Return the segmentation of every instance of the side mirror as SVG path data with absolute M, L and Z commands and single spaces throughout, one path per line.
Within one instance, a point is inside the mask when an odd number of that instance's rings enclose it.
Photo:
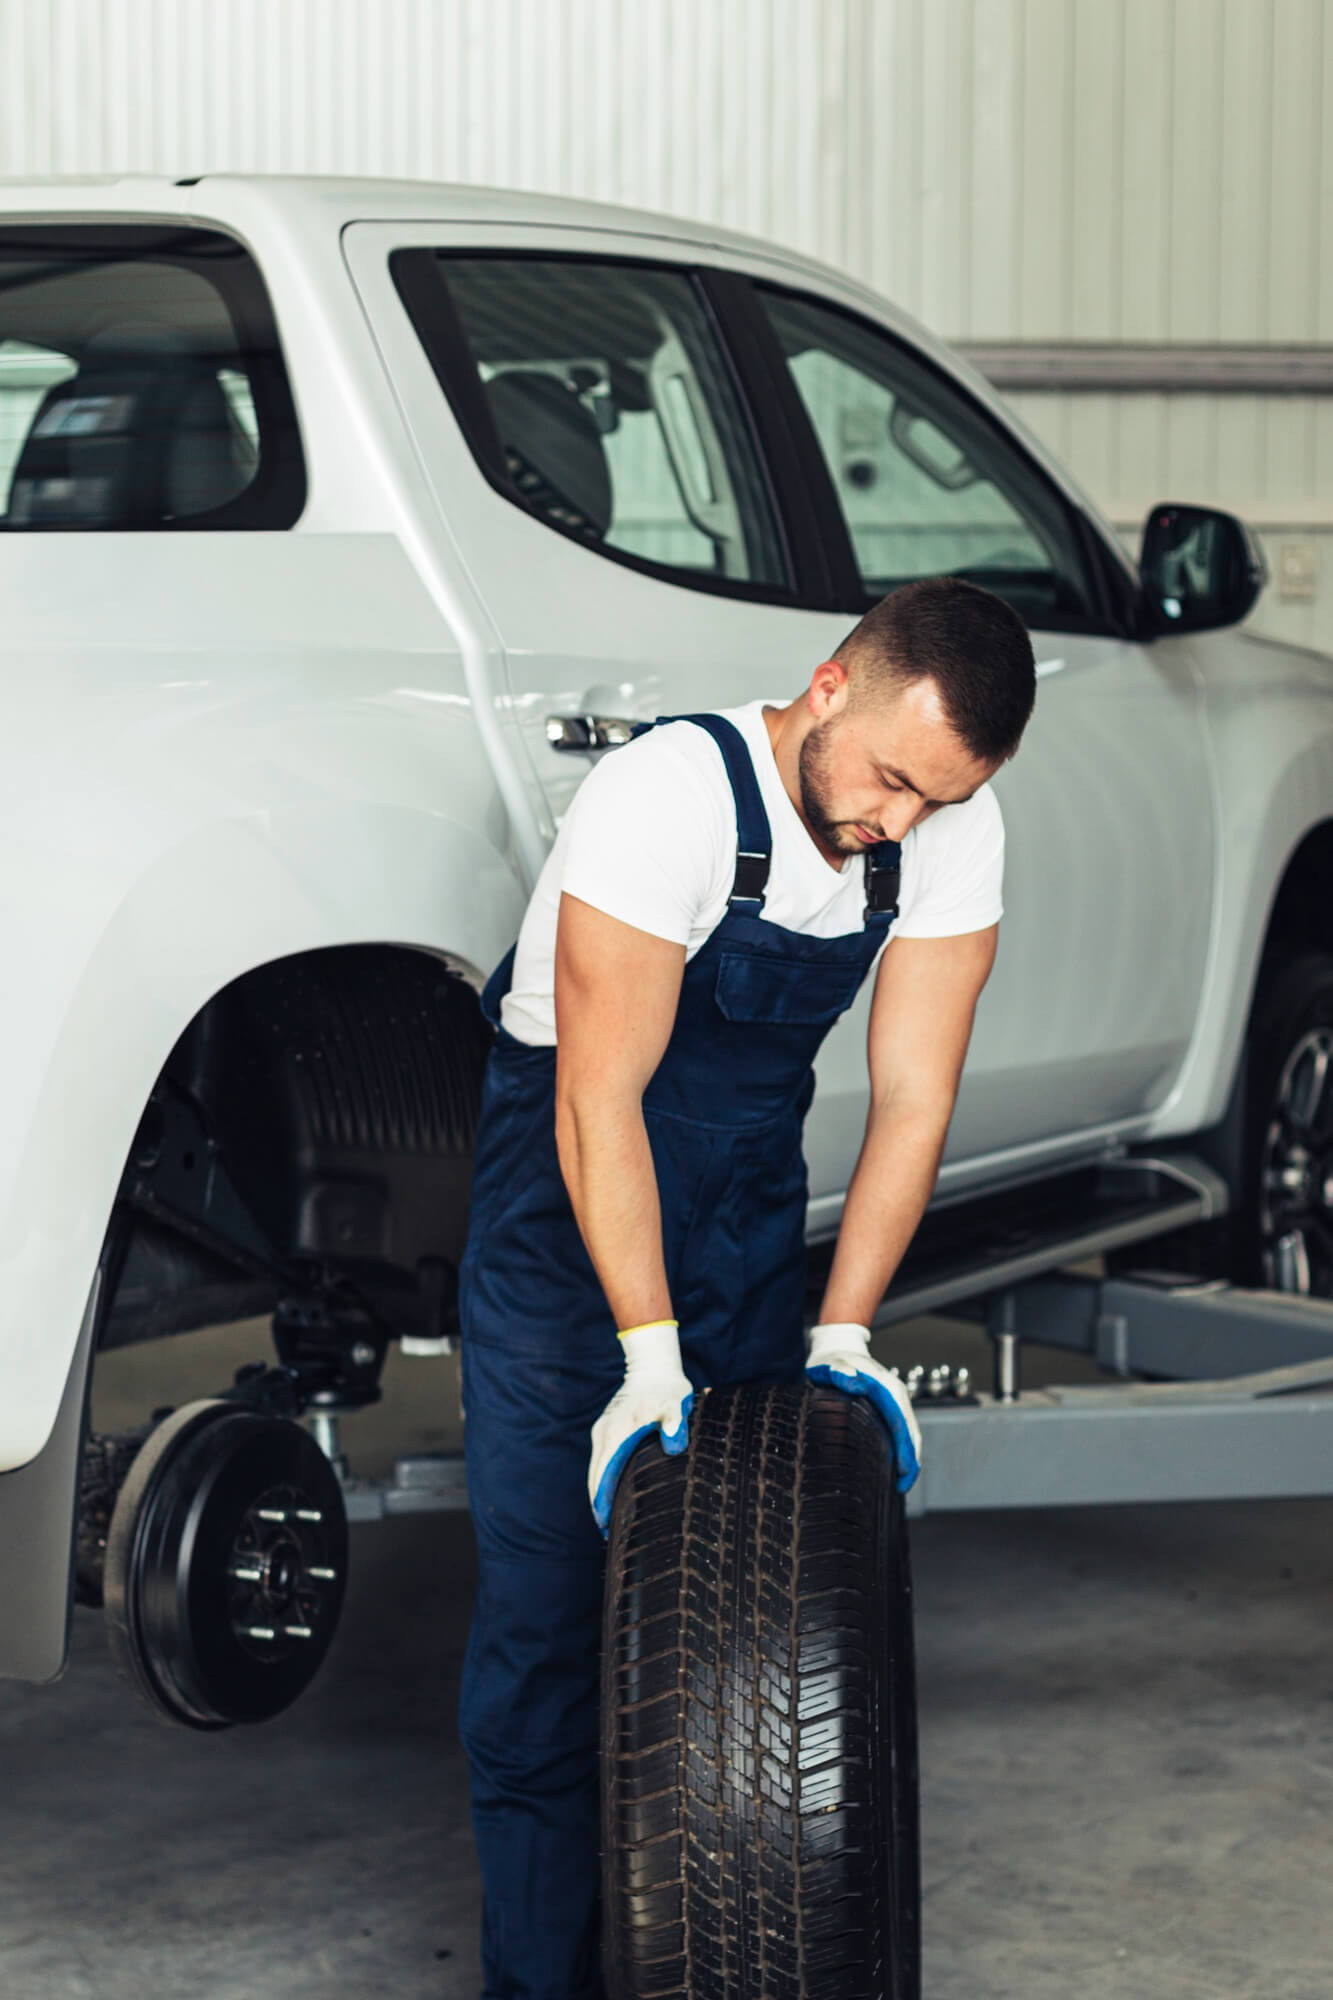
M 1269 578 L 1268 565 L 1261 546 L 1251 530 L 1236 517 L 1220 511 L 1176 503 L 1160 503 L 1149 512 L 1144 528 L 1139 566 L 1143 603 L 1143 636 L 1212 629 L 1235 624 L 1249 612 Z

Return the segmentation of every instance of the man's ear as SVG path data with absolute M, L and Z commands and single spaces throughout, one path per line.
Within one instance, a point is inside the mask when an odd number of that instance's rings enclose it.
M 809 709 L 816 720 L 821 720 L 845 704 L 849 683 L 845 667 L 834 658 L 819 663 L 813 671 L 807 697 Z

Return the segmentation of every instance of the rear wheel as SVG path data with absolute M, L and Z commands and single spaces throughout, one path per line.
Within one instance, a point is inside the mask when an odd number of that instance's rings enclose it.
M 886 1432 L 865 1401 L 799 1385 L 712 1391 L 696 1405 L 686 1457 L 671 1460 L 649 1439 L 623 1475 L 611 1531 L 603 1654 L 603 1830 L 607 1989 L 620 2000 L 917 2000 L 920 1979 L 917 1766 L 911 1587 L 904 1512 Z

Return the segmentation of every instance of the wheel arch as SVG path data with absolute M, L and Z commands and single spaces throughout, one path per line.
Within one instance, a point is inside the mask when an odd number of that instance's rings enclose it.
M 1333 809 L 1328 817 L 1310 828 L 1290 854 L 1271 904 L 1251 1005 L 1251 1016 L 1261 1000 L 1264 986 L 1279 966 L 1304 949 L 1333 950 Z
M 1295 942 L 1302 924 L 1318 924 L 1318 907 L 1312 888 L 1333 854 L 1333 734 L 1327 703 L 1276 703 L 1276 713 L 1260 709 L 1252 695 L 1223 731 L 1215 731 L 1220 845 L 1216 862 L 1213 930 L 1193 1039 L 1174 1086 L 1156 1111 L 1148 1136 L 1151 1141 L 1214 1132 L 1243 1086 L 1245 1040 L 1254 1011 L 1281 945 Z
M 482 1071 L 490 1039 L 473 978 L 449 953 L 387 943 L 354 943 L 291 954 L 250 969 L 209 998 L 179 1037 L 159 1074 L 136 1129 L 119 1187 L 118 1204 L 130 1227 L 121 1278 L 109 1302 L 101 1346 L 121 1345 L 269 1310 L 296 1283 L 349 1283 L 391 1330 L 437 1337 L 451 1325 L 452 1279 L 461 1256 Z
M 360 809 L 303 810 L 214 822 L 157 859 L 116 905 L 64 993 L 31 982 L 26 1007 L 16 1010 L 0 1064 L 10 1066 L 14 1119 L 0 1200 L 0 1472 L 34 1459 L 51 1433 L 126 1160 L 157 1080 L 188 1027 L 226 988 L 268 966 L 325 950 L 390 948 L 420 953 L 454 969 L 474 993 L 517 933 L 526 896 L 516 871 L 497 838 L 439 815 L 370 804 Z

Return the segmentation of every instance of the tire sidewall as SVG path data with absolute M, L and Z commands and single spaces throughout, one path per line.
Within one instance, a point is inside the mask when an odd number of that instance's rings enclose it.
M 1318 1027 L 1333 1028 L 1333 953 L 1309 952 L 1291 960 L 1275 975 L 1257 1004 L 1247 1043 L 1248 1068 L 1241 1172 L 1234 1205 L 1232 1276 L 1243 1283 L 1262 1287 L 1266 1282 L 1262 1259 L 1263 1246 L 1260 1222 L 1261 1177 L 1264 1151 L 1278 1084 L 1291 1051 L 1305 1034 Z

